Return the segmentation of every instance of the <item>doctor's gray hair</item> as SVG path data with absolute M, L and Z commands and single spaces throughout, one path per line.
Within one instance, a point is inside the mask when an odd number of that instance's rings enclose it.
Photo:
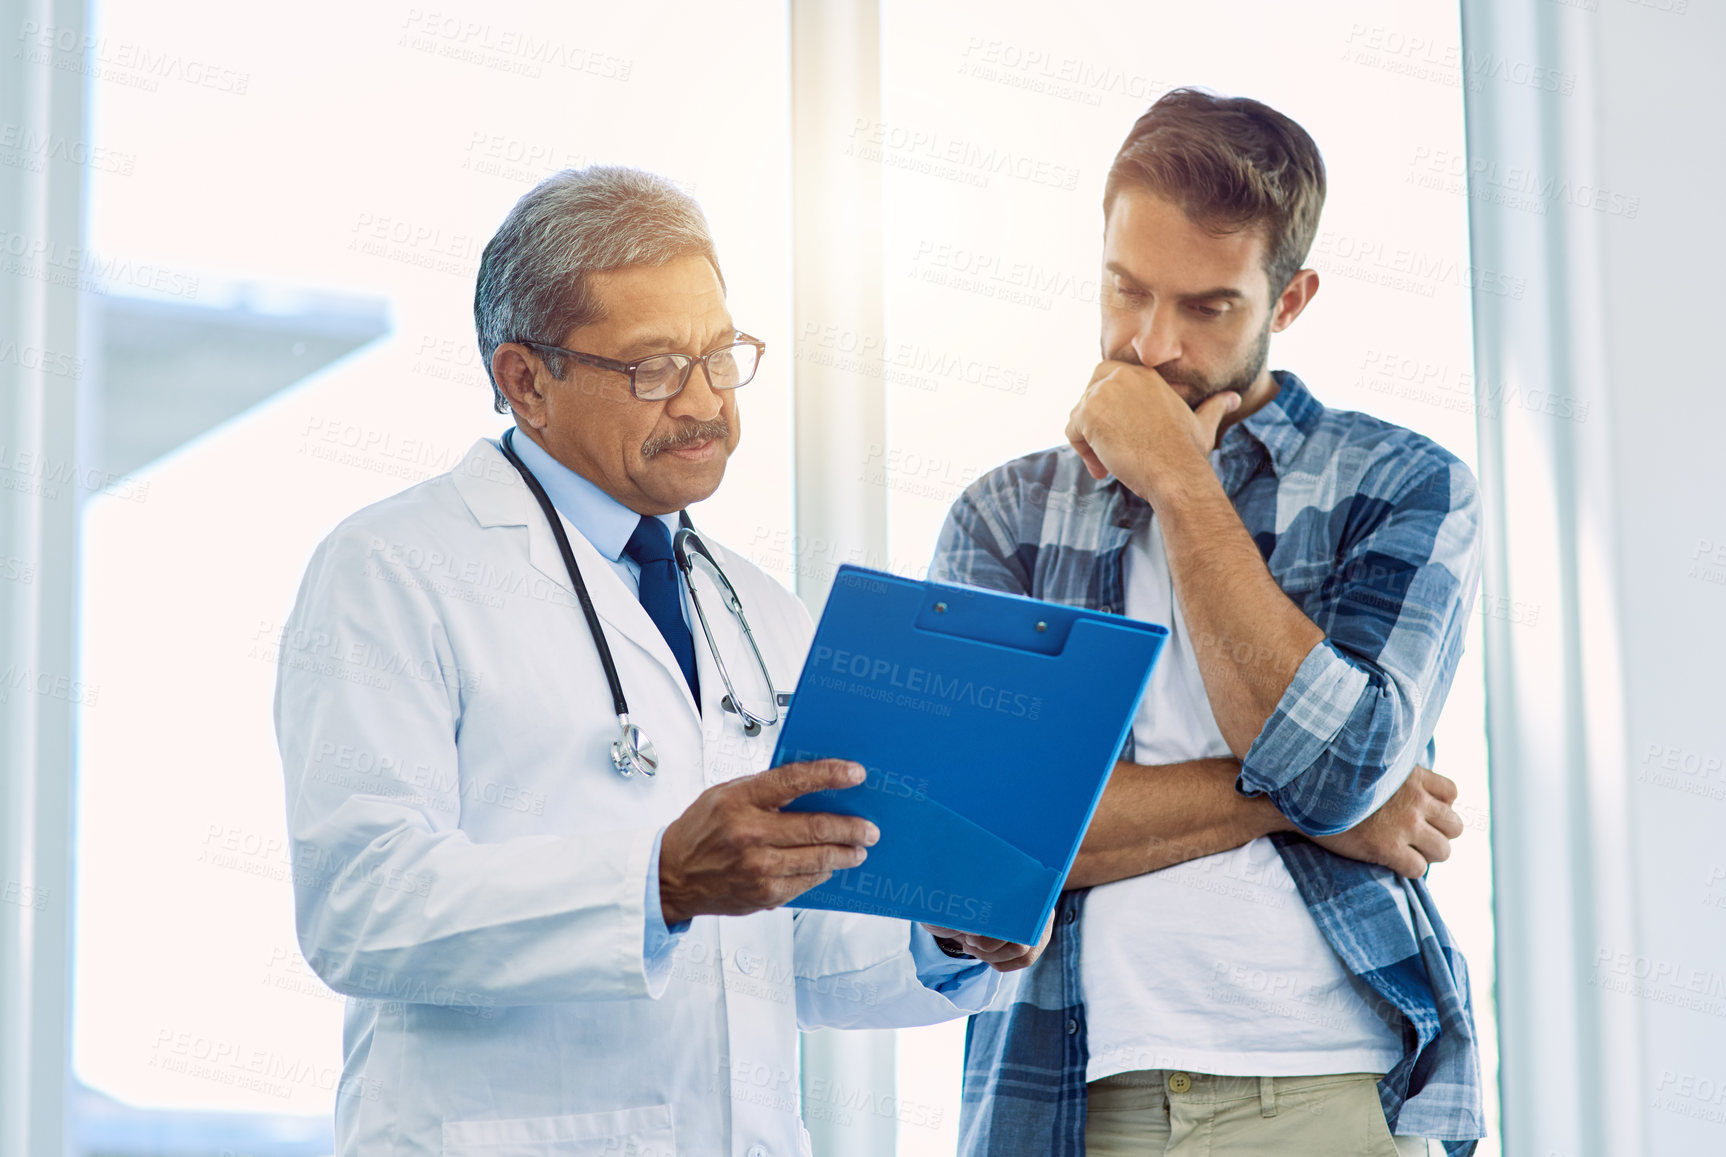
M 501 414 L 511 410 L 491 371 L 492 358 L 498 346 L 512 340 L 560 344 L 571 330 L 603 320 L 603 312 L 588 275 L 638 265 L 658 266 L 689 255 L 705 256 L 724 285 L 711 234 L 699 204 L 667 178 L 638 169 L 597 165 L 560 171 L 542 181 L 516 203 L 485 248 L 479 266 L 474 303 L 475 322 L 482 360 L 494 389 L 494 408 Z M 565 358 L 538 350 L 553 376 L 562 379 Z

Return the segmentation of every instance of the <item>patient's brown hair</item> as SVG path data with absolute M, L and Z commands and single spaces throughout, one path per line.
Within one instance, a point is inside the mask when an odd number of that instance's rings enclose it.
M 1106 220 L 1115 198 L 1124 187 L 1143 188 L 1174 203 L 1196 224 L 1219 233 L 1262 227 L 1267 241 L 1266 268 L 1273 301 L 1304 262 L 1314 240 L 1326 190 L 1325 166 L 1315 142 L 1296 122 L 1262 103 L 1248 98 L 1223 97 L 1195 88 L 1177 88 L 1163 95 L 1138 119 L 1118 152 L 1106 179 L 1103 207 Z

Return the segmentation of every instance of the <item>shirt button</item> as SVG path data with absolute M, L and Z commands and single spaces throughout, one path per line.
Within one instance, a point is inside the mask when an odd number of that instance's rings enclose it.
M 752 974 L 756 966 L 755 957 L 746 949 L 740 949 L 735 953 L 734 958 L 737 968 L 746 975 Z
M 767 1157 L 767 1151 L 765 1147 L 759 1144 L 750 1147 L 747 1151 L 746 1157 Z
M 1076 921 L 1077 911 L 1070 907 L 1065 913 L 1063 919 L 1064 923 L 1070 925 Z
M 1112 605 L 1105 605 L 1101 607 L 1101 611 L 1106 614 L 1112 614 L 1114 609 Z
M 1167 1084 L 1171 1093 L 1183 1094 L 1189 1091 L 1192 1083 L 1190 1075 L 1185 1072 L 1178 1071 L 1168 1075 Z
M 1068 1035 L 1075 1035 L 1078 1030 L 1078 1023 L 1076 1019 L 1069 1018 L 1066 1022 L 1066 1031 Z

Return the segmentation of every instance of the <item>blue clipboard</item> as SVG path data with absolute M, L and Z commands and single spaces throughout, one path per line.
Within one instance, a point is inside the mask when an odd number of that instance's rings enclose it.
M 868 774 L 859 787 L 806 794 L 784 809 L 866 816 L 882 833 L 862 866 L 841 871 L 791 902 L 793 907 L 868 913 L 923 922 L 1023 943 L 1034 943 L 1056 902 L 1168 633 L 1162 626 L 1009 594 L 904 578 L 850 565 L 839 569 L 776 746 L 773 765 L 824 757 L 861 762 Z

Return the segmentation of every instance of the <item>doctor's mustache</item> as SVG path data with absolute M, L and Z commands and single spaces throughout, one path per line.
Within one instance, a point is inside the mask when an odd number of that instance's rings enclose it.
M 671 433 L 648 439 L 640 448 L 643 459 L 649 459 L 664 451 L 699 444 L 711 439 L 728 440 L 731 432 L 728 422 L 721 416 L 710 420 L 694 421 Z

